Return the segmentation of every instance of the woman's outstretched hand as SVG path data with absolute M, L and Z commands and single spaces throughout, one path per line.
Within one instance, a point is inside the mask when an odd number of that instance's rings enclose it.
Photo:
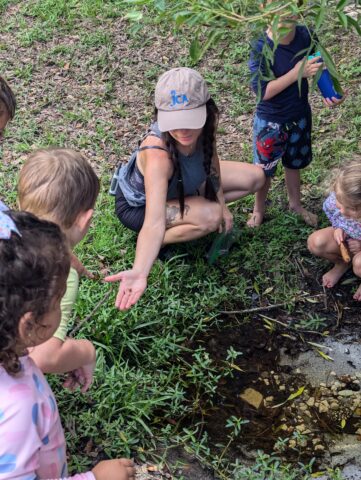
M 108 276 L 104 278 L 104 281 L 109 282 L 113 282 L 120 281 L 119 288 L 115 303 L 116 308 L 120 310 L 127 310 L 137 302 L 145 290 L 147 286 L 147 278 L 145 275 L 133 270 L 127 270 L 114 275 Z

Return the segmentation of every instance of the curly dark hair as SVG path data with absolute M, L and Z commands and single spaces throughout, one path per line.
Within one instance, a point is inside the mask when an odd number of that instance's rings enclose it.
M 70 265 L 70 252 L 65 237 L 58 226 L 51 222 L 41 220 L 27 212 L 11 212 L 6 212 L 14 221 L 21 235 L 12 232 L 10 239 L 0 239 L 0 364 L 10 375 L 14 375 L 20 371 L 20 364 L 17 351 L 19 344 L 19 337 L 18 333 L 20 320 L 26 312 L 31 312 L 35 322 L 39 323 L 44 314 L 48 313 L 54 300 L 63 294 Z
M 211 177 L 211 168 L 216 132 L 219 116 L 219 111 L 217 106 L 211 97 L 206 103 L 207 113 L 206 123 L 204 125 L 201 137 L 202 142 L 204 159 L 203 163 L 206 174 L 205 194 L 205 198 L 214 201 L 218 201 L 216 188 Z M 166 145 L 171 160 L 174 166 L 175 172 L 178 177 L 177 187 L 178 199 L 180 206 L 181 217 L 183 218 L 184 210 L 184 189 L 181 169 L 179 164 L 178 151 L 176 145 L 176 140 L 167 132 L 162 132 L 162 138 Z M 155 109 L 154 120 L 157 121 L 157 109 Z
M 8 114 L 10 119 L 14 119 L 13 118 L 15 114 L 16 106 L 16 99 L 14 94 L 11 88 L 4 78 L 0 76 L 0 102 L 2 102 L 6 108 Z

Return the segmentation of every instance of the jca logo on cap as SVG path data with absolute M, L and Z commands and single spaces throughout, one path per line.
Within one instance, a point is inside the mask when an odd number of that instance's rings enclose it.
M 186 94 L 178 94 L 177 95 L 176 90 L 171 90 L 170 94 L 171 96 L 171 102 L 170 106 L 173 107 L 177 105 L 181 105 L 185 106 L 189 105 L 189 101 Z
M 170 70 L 161 75 L 157 83 L 155 91 L 155 105 L 157 109 L 157 114 L 158 126 L 161 132 L 179 129 L 195 129 L 202 128 L 206 122 L 207 112 L 206 104 L 210 97 L 205 81 L 197 71 L 186 67 L 178 67 Z

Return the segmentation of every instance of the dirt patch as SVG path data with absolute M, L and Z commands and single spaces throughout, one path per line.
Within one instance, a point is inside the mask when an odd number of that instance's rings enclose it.
M 287 462 L 307 462 L 316 456 L 315 468 L 349 465 L 352 458 L 338 457 L 339 445 L 347 437 L 356 450 L 361 446 L 361 375 L 358 363 L 361 346 L 359 342 L 359 320 L 358 305 L 352 303 L 349 292 L 342 287 L 332 292 L 320 293 L 319 288 L 299 302 L 292 315 L 281 309 L 249 315 L 233 314 L 233 325 L 227 327 L 230 318 L 224 320 L 220 329 L 214 330 L 196 341 L 192 346 L 204 346 L 218 366 L 224 365 L 229 347 L 243 354 L 234 361 L 233 375 L 221 381 L 212 406 L 207 406 L 198 420 L 203 422 L 213 444 L 226 444 L 231 430 L 225 426 L 232 416 L 248 421 L 242 425 L 241 433 L 232 442 L 231 455 L 245 462 L 254 460 L 257 449 L 269 453 L 276 452 Z M 321 332 L 313 332 L 307 322 L 307 316 L 311 313 L 323 320 Z M 334 337 L 329 338 L 330 331 Z

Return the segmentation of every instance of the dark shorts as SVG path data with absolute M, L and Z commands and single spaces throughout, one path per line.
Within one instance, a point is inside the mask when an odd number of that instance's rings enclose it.
M 283 166 L 292 169 L 301 169 L 309 165 L 312 160 L 311 131 L 312 127 L 312 118 L 311 113 L 309 113 L 295 121 L 283 124 L 267 121 L 255 116 L 253 130 L 253 163 L 261 166 L 264 170 L 266 176 L 270 177 L 274 175 L 279 161 L 282 160 Z
M 136 207 L 130 206 L 125 198 L 121 190 L 118 185 L 115 196 L 115 211 L 118 218 L 123 225 L 128 228 L 136 232 L 140 231 L 143 225 L 145 216 L 145 206 Z

